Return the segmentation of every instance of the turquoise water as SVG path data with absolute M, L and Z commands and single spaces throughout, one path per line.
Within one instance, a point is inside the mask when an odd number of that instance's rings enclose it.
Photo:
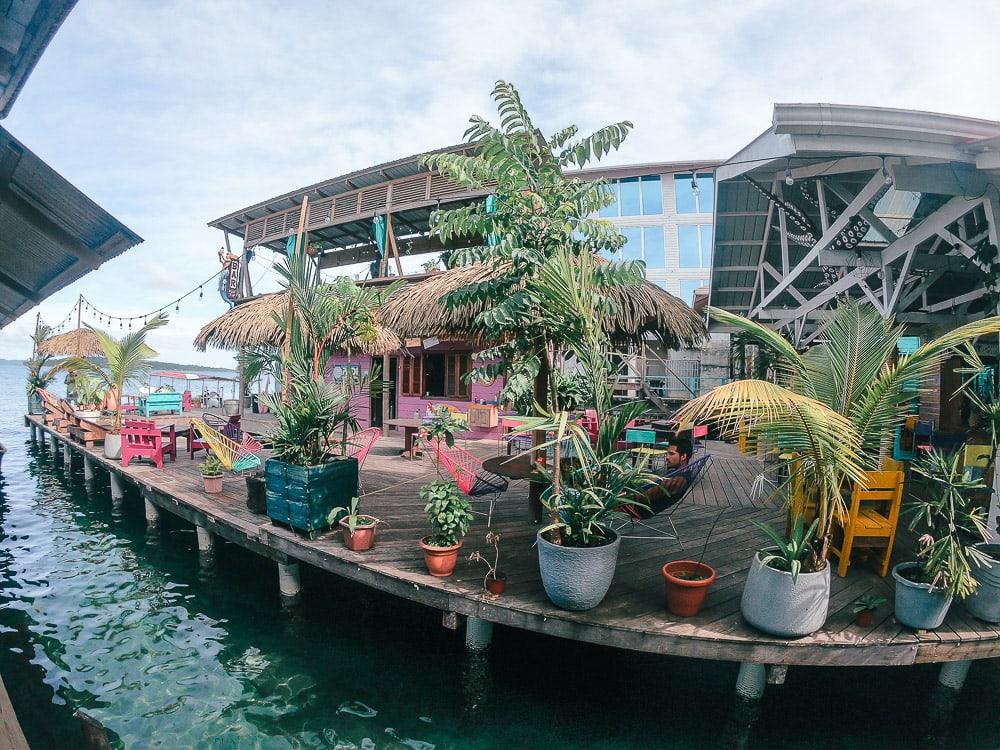
M 497 628 L 492 649 L 483 657 L 467 657 L 460 634 L 442 629 L 438 612 L 387 597 L 303 566 L 303 598 L 296 608 L 282 607 L 273 564 L 231 545 L 218 545 L 212 565 L 200 565 L 193 528 L 167 515 L 156 532 L 145 529 L 140 498 L 129 494 L 120 512 L 113 509 L 106 484 L 85 488 L 80 465 L 68 476 L 60 458 L 31 445 L 20 420 L 24 405 L 22 368 L 0 365 L 0 439 L 8 448 L 0 481 L 0 670 L 33 750 L 79 748 L 80 730 L 71 713 L 81 707 L 117 733 L 121 748 L 438 748 L 712 748 L 738 745 L 754 750 L 824 748 L 1000 748 L 1000 673 L 995 664 L 976 664 L 949 727 L 933 717 L 934 668 L 868 669 L 793 668 L 784 687 L 769 688 L 756 724 L 742 742 L 731 742 L 735 665 L 629 653 Z

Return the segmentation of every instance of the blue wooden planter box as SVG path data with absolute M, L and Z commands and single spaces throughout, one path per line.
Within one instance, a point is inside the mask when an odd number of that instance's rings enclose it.
M 354 458 L 338 458 L 328 463 L 307 467 L 288 464 L 275 459 L 267 459 L 265 466 L 266 502 L 267 514 L 272 520 L 289 525 L 294 529 L 311 534 L 324 529 L 329 525 L 327 519 L 329 512 L 336 506 L 349 506 L 351 499 L 358 495 L 358 461 Z
M 182 406 L 182 394 L 175 392 L 163 392 L 159 393 L 151 393 L 140 399 L 139 406 L 140 413 L 146 417 L 150 416 L 153 412 L 176 411 L 180 414 L 183 413 Z

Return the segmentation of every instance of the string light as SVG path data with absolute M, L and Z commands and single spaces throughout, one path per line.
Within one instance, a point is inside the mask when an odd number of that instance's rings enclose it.
M 791 157 L 787 157 L 785 174 L 784 181 L 786 185 L 791 186 L 794 184 L 794 178 L 792 174 L 791 167 Z
M 700 190 L 696 178 L 696 174 L 692 174 L 691 184 L 692 192 L 696 197 L 700 195 Z
M 881 159 L 882 163 L 881 171 L 885 185 L 890 186 L 893 184 L 893 179 L 888 170 L 886 166 L 886 157 L 882 155 Z

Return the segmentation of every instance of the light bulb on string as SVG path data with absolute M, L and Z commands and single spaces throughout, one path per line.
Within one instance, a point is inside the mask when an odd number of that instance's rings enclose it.
M 881 172 L 885 185 L 890 186 L 893 184 L 893 179 L 887 169 L 886 164 L 886 157 L 882 155 L 881 159 L 882 163 Z
M 794 184 L 794 178 L 792 174 L 791 167 L 791 158 L 787 157 L 785 174 L 784 181 L 786 185 L 791 186 Z
M 199 299 L 202 299 L 203 297 L 203 289 L 200 285 L 199 287 Z
M 697 182 L 696 175 L 693 174 L 691 180 L 691 186 L 693 194 L 697 197 L 701 193 Z

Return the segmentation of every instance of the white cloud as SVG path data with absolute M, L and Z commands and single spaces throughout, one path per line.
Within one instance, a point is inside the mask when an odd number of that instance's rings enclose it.
M 62 317 L 80 291 L 106 310 L 142 312 L 163 304 L 213 272 L 221 235 L 204 224 L 229 211 L 340 173 L 459 141 L 470 113 L 491 114 L 489 91 L 497 77 L 514 81 L 545 132 L 576 122 L 585 130 L 627 117 L 637 128 L 613 163 L 729 156 L 768 126 L 774 101 L 820 101 L 904 107 L 1000 119 L 994 32 L 1000 22 L 1000 5 L 980 2 L 932 3 L 671 2 L 511 2 L 500 4 L 458 2 L 134 3 L 93 0 L 77 6 L 55 37 L 4 125 L 57 170 L 146 239 L 145 243 L 42 304 L 45 319 Z M 194 353 L 189 344 L 201 324 L 225 309 L 212 289 L 202 301 L 184 305 L 169 327 L 155 333 L 153 344 L 170 360 L 230 364 L 227 352 Z M 0 333 L 0 357 L 25 356 L 34 311 Z M 251 271 L 255 281 L 267 266 L 264 258 Z

